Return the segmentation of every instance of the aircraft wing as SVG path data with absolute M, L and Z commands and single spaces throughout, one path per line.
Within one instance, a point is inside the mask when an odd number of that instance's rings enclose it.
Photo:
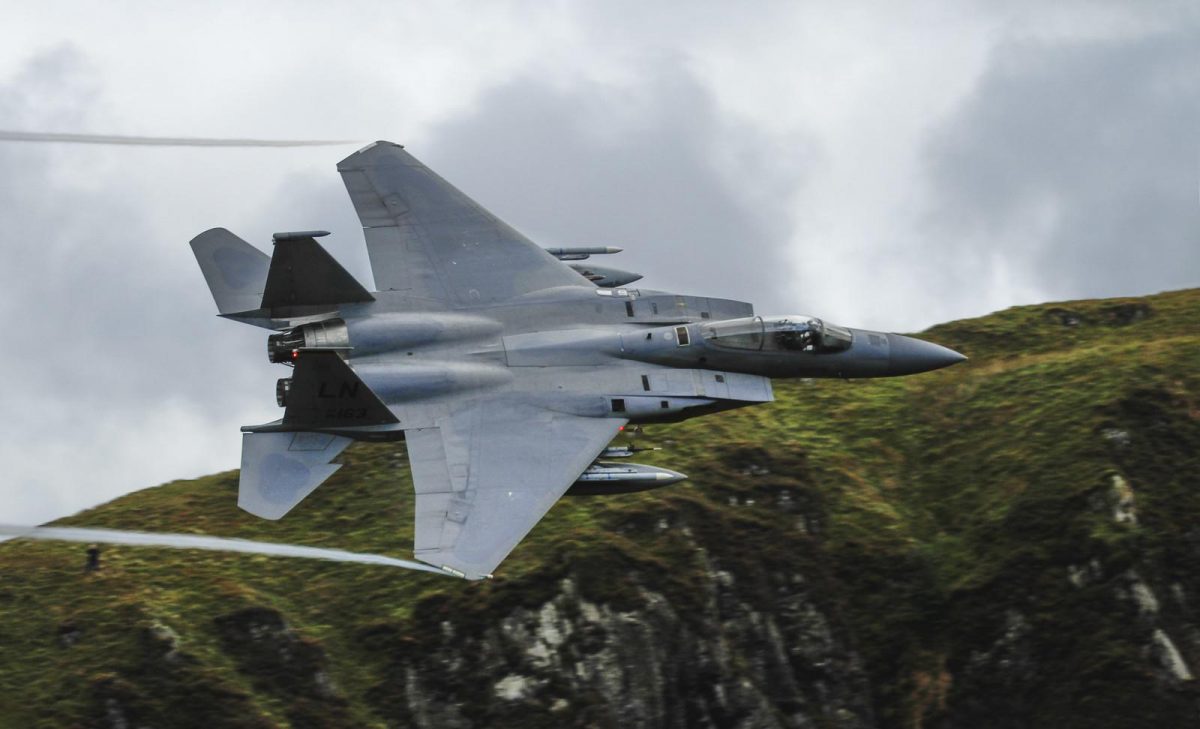
M 349 156 L 337 165 L 363 227 L 377 290 L 405 292 L 413 296 L 440 302 L 453 308 L 503 302 L 534 291 L 563 286 L 595 286 L 441 178 L 398 145 L 380 140 Z
M 405 435 L 416 495 L 414 556 L 418 559 L 475 580 L 488 576 L 585 470 L 625 423 L 623 419 L 581 417 L 499 399 L 483 402 L 476 401 L 436 419 L 435 427 L 406 430 Z

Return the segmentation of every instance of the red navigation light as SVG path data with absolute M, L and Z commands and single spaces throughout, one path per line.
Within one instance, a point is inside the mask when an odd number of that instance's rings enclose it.
M 292 352 L 292 357 L 291 357 L 293 361 L 297 360 L 299 356 L 299 349 L 293 349 Z

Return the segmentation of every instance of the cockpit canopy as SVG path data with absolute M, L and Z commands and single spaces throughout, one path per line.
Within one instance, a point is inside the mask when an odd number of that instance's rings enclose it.
M 849 348 L 853 339 L 851 331 L 845 328 L 824 322 L 816 318 L 804 316 L 793 316 L 764 318 L 756 317 L 720 321 L 702 325 L 700 331 L 706 343 L 719 347 L 744 350 L 776 351 L 835 352 Z

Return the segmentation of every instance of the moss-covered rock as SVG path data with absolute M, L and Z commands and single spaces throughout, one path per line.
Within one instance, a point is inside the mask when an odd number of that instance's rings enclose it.
M 944 371 L 895 380 L 776 382 L 777 403 L 649 429 L 650 462 L 688 472 L 691 481 L 649 493 L 563 500 L 484 584 L 375 567 L 123 547 L 106 548 L 101 571 L 85 573 L 79 546 L 15 541 L 0 545 L 0 727 L 124 726 L 669 727 L 1115 727 L 1192 725 L 1200 709 L 1200 290 L 1133 299 L 1067 302 L 1018 308 L 932 328 L 922 336 L 968 353 L 972 361 Z M 357 445 L 344 453 L 345 467 L 280 523 L 260 521 L 236 509 L 236 472 L 165 484 L 62 520 L 64 524 L 225 535 L 407 556 L 412 536 L 411 482 L 402 444 Z

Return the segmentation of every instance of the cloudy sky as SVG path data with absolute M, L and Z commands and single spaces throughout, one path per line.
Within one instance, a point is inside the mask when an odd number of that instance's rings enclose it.
M 1146 294 L 1200 283 L 1200 4 L 1173 2 L 805 2 L 744 4 L 695 2 L 261 3 L 42 2 L 7 8 L 0 29 L 0 129 L 141 135 L 353 139 L 344 147 L 284 149 L 184 149 L 0 143 L 0 306 L 7 343 L 0 351 L 4 383 L 0 522 L 40 522 L 154 483 L 237 467 L 241 425 L 275 419 L 273 382 L 281 373 L 264 359 L 264 331 L 219 320 L 186 242 L 197 233 L 220 224 L 267 250 L 272 231 L 318 228 L 334 231 L 324 242 L 362 281 L 371 281 L 360 230 L 333 166 L 370 139 L 394 140 L 543 245 L 602 244 L 627 248 L 612 264 L 646 273 L 645 287 L 752 300 L 763 313 L 807 312 L 850 325 L 905 331 L 1019 304 L 1055 299 Z

